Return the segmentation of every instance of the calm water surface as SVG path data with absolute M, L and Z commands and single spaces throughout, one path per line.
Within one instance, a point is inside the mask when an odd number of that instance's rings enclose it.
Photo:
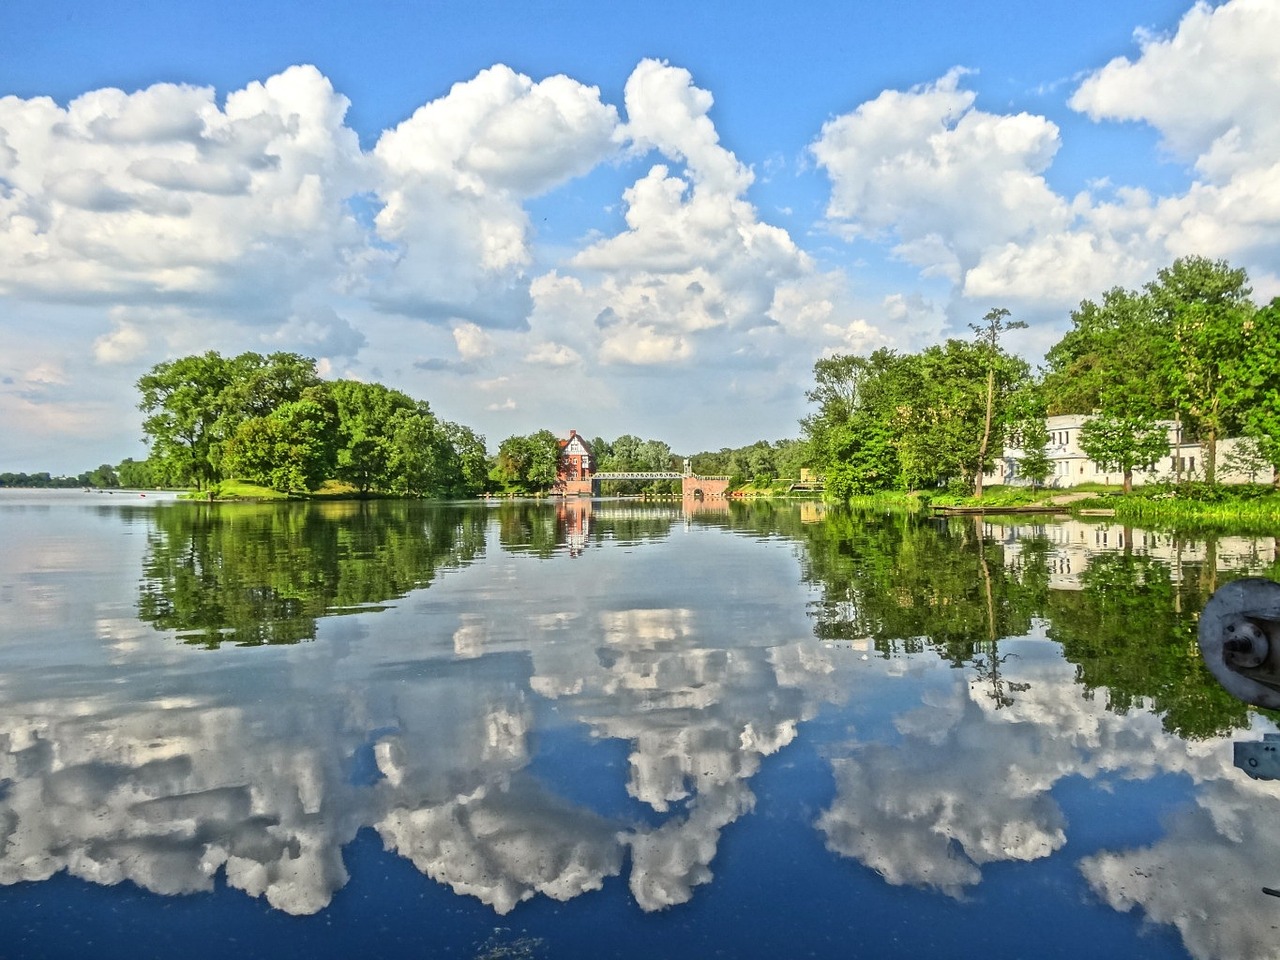
M 1276 728 L 1217 690 L 1195 652 L 1195 616 L 1215 586 L 1235 575 L 1276 572 L 1274 540 L 1169 535 L 1082 522 L 1013 525 L 850 514 L 813 505 L 697 511 L 627 502 L 437 506 L 397 503 L 249 506 L 183 504 L 129 495 L 0 491 L 0 950 L 2 957 L 925 957 L 1280 957 L 1280 901 L 1261 892 L 1280 885 L 1280 785 L 1251 780 L 1232 765 L 1232 743 Z

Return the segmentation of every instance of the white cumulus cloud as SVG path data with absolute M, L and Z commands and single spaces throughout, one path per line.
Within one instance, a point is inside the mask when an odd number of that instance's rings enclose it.
M 761 221 L 754 206 L 743 196 L 753 180 L 752 172 L 722 145 L 709 115 L 713 97 L 695 85 L 689 71 L 648 59 L 638 66 L 625 85 L 626 132 L 635 150 L 655 149 L 672 163 L 684 163 L 683 173 L 659 162 L 624 192 L 625 231 L 599 239 L 571 257 L 553 280 L 534 287 L 541 314 L 546 296 L 580 320 L 579 337 L 595 345 L 599 362 L 618 365 L 663 365 L 688 361 L 699 355 L 700 343 L 723 354 L 726 336 L 776 323 L 770 313 L 781 287 L 815 273 L 811 261 L 784 230 Z
M 448 94 L 419 108 L 412 117 L 382 135 L 373 151 L 379 170 L 377 192 L 384 206 L 376 216 L 377 233 L 394 250 L 368 294 L 387 308 L 428 319 L 463 319 L 488 327 L 523 327 L 529 310 L 527 267 L 531 264 L 530 227 L 523 202 L 589 170 L 616 149 L 618 120 L 615 108 L 600 101 L 599 91 L 560 75 L 538 82 L 501 65 L 483 71 L 471 80 L 454 85 Z
M 1060 146 L 1059 128 L 1048 120 L 1027 114 L 1003 116 L 976 109 L 976 94 L 959 86 L 965 71 L 953 70 L 936 82 L 904 92 L 889 90 L 851 112 L 827 122 L 810 150 L 833 182 L 827 216 L 857 234 L 873 236 L 886 232 L 896 238 L 898 254 L 923 268 L 934 269 L 958 279 L 993 245 L 1022 240 L 1067 223 L 1069 208 L 1049 187 L 1042 175 Z

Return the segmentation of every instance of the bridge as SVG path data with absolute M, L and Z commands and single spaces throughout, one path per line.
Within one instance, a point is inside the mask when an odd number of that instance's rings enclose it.
M 674 472 L 601 472 L 592 474 L 592 479 L 600 481 L 609 480 L 619 481 L 626 480 L 640 480 L 644 481 L 661 480 L 682 480 L 686 475 Z
M 561 452 L 555 493 L 566 496 L 593 496 L 599 494 L 599 484 L 604 481 L 680 481 L 684 498 L 693 500 L 726 499 L 729 477 L 700 477 L 693 473 L 688 459 L 684 460 L 685 472 L 665 471 L 617 471 L 593 472 L 594 458 L 588 442 L 572 429 L 567 440 L 560 441 Z
M 600 472 L 576 479 L 563 479 L 558 485 L 558 492 L 568 496 L 599 496 L 599 484 L 603 481 L 681 481 L 683 495 L 686 499 L 699 500 L 726 499 L 730 477 L 724 476 L 699 476 L 691 473 L 626 471 L 622 472 Z

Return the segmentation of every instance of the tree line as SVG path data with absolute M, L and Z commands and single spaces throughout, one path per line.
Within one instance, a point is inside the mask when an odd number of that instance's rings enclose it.
M 1183 438 L 1203 444 L 1204 481 L 1217 482 L 1217 441 L 1226 436 L 1245 436 L 1260 459 L 1280 478 L 1280 297 L 1263 307 L 1253 304 L 1246 271 L 1202 257 L 1187 257 L 1163 269 L 1140 290 L 1111 289 L 1096 302 L 1085 299 L 1071 315 L 1071 329 L 1048 352 L 1038 372 L 1002 347 L 1002 335 L 1019 324 L 1001 307 L 989 312 L 971 340 L 953 339 L 912 354 L 883 349 L 866 356 L 838 355 L 817 361 L 808 398 L 817 408 L 801 425 L 812 465 L 825 474 L 828 491 L 838 497 L 895 489 L 950 488 L 981 495 L 983 474 L 993 468 L 997 452 L 1006 444 L 1023 450 L 1017 472 L 1034 483 L 1045 481 L 1051 468 L 1046 415 L 1090 414 L 1081 432 L 1080 448 L 1103 468 L 1123 473 L 1127 489 L 1135 470 L 1152 469 L 1156 461 L 1169 453 L 1167 421 L 1178 422 Z
M 311 491 L 333 478 L 363 494 L 382 493 L 403 496 L 467 496 L 484 489 L 488 466 L 484 439 L 467 427 L 435 417 L 428 403 L 378 383 L 320 380 L 313 359 L 290 353 L 244 353 L 230 359 L 212 351 L 157 364 L 137 382 L 153 483 L 166 486 L 192 486 L 203 491 L 235 477 L 283 491 Z
M 1023 325 L 1002 308 L 991 309 L 969 338 L 954 338 L 912 354 L 882 348 L 866 356 L 836 355 L 818 360 L 808 397 L 815 410 L 801 421 L 801 438 L 696 453 L 690 458 L 694 473 L 729 476 L 737 483 L 797 476 L 805 465 L 825 475 L 828 493 L 839 498 L 885 490 L 950 488 L 981 495 L 982 479 L 1006 444 L 1022 451 L 1016 472 L 1033 483 L 1043 483 L 1052 468 L 1045 417 L 1062 414 L 1090 414 L 1081 432 L 1080 447 L 1102 468 L 1123 473 L 1125 482 L 1169 453 L 1167 421 L 1177 421 L 1182 438 L 1203 444 L 1203 479 L 1214 484 L 1219 469 L 1217 442 L 1225 436 L 1246 436 L 1253 462 L 1280 478 L 1280 297 L 1263 307 L 1253 304 L 1246 271 L 1201 257 L 1179 259 L 1138 290 L 1115 288 L 1071 311 L 1071 326 L 1036 371 L 1004 347 L 1005 333 Z M 482 437 L 467 427 L 437 418 L 427 403 L 380 384 L 319 379 L 312 359 L 291 353 L 222 355 L 212 351 L 158 364 L 137 381 L 149 457 L 63 479 L 39 474 L 0 474 L 0 486 L 191 486 L 203 490 L 234 477 L 285 491 L 310 491 L 333 479 L 361 493 L 440 497 L 545 493 L 555 485 L 560 448 L 558 436 L 549 430 L 505 438 L 491 457 Z M 665 442 L 626 434 L 612 441 L 591 440 L 597 472 L 680 472 L 685 464 Z M 638 492 L 642 486 L 631 482 L 615 492 Z
M 446 497 L 474 496 L 478 494 L 535 495 L 551 491 L 557 480 L 562 441 L 549 429 L 504 438 L 493 457 L 487 454 L 484 438 L 468 428 L 435 417 L 428 404 L 380 384 L 319 379 L 313 359 L 292 353 L 244 354 L 229 358 L 212 351 L 157 364 L 137 381 L 149 457 L 142 464 L 127 460 L 115 470 L 104 464 L 98 486 L 189 486 L 206 491 L 229 479 L 247 480 L 286 492 L 309 492 L 334 479 L 362 494 Z M 796 439 L 694 455 L 693 468 L 702 473 L 754 480 L 797 475 L 805 447 Z M 590 441 L 596 472 L 682 472 L 685 462 L 664 441 L 625 434 L 611 441 L 599 436 Z M 613 492 L 666 491 L 670 483 L 615 482 Z
M 749 481 L 764 483 L 780 477 L 797 478 L 808 457 L 807 447 L 799 439 L 786 439 L 773 442 L 761 440 L 747 446 L 695 453 L 687 459 L 693 472 L 703 476 L 729 476 L 733 486 Z M 550 490 L 555 483 L 560 455 L 560 441 L 554 433 L 544 429 L 533 434 L 513 436 L 502 441 L 493 460 L 489 475 L 490 491 L 509 494 L 538 494 Z M 588 441 L 594 460 L 594 472 L 601 473 L 642 472 L 684 472 L 686 459 L 677 453 L 664 441 L 624 434 L 611 441 L 599 436 Z M 678 481 L 608 481 L 607 493 L 679 492 Z

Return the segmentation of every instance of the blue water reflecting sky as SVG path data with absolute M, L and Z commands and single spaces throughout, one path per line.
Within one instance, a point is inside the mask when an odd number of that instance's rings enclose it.
M 802 543 L 744 516 L 688 519 L 676 508 L 597 504 L 591 517 L 461 511 L 443 526 L 435 514 L 403 513 L 385 531 L 370 519 L 264 521 L 245 542 L 228 539 L 225 513 L 213 527 L 174 518 L 182 506 L 103 505 L 76 493 L 41 504 L 0 499 L 0 936 L 11 956 L 141 956 L 314 955 L 600 957 L 706 956 L 1260 957 L 1280 953 L 1272 927 L 1280 903 L 1259 890 L 1280 883 L 1280 792 L 1231 766 L 1231 733 L 1185 741 L 1152 708 L 1109 709 L 1106 695 L 1087 695 L 1044 621 L 998 643 L 999 676 L 975 663 L 955 665 L 930 652 L 885 654 L 868 640 L 817 641 L 811 615 L 824 586 L 802 580 Z M 313 598 L 280 596 L 299 582 L 299 545 L 324 558 L 306 575 L 321 601 L 348 611 L 342 577 L 400 584 L 404 577 L 350 564 L 415 554 L 400 538 L 434 537 L 431 583 L 382 598 L 380 609 L 315 616 L 313 636 L 295 644 L 203 648 L 180 642 L 185 631 L 140 618 L 140 597 L 162 591 L 175 616 L 209 604 L 200 589 L 237 563 L 236 588 L 306 608 Z M 161 556 L 201 575 L 158 582 Z M 479 516 L 479 545 L 460 531 Z M 270 545 L 274 561 L 251 564 Z

